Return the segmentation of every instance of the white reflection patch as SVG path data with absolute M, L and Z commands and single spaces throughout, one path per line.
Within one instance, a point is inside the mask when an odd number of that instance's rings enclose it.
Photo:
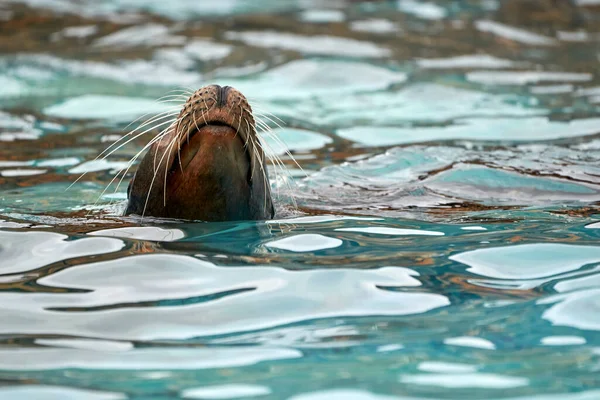
M 158 227 L 128 227 L 124 228 L 120 228 L 101 230 L 89 233 L 87 235 L 96 236 L 117 237 L 130 239 L 145 240 L 169 242 L 181 239 L 185 237 L 185 233 L 179 229 L 166 229 Z
M 361 228 L 358 227 L 354 228 L 340 228 L 334 229 L 337 231 L 354 232 L 374 234 L 397 236 L 415 235 L 428 236 L 444 236 L 443 232 L 436 231 L 432 231 L 413 229 L 390 228 L 388 227 L 369 227 Z
M 600 262 L 600 247 L 549 243 L 540 243 L 480 249 L 461 253 L 449 257 L 450 259 L 468 265 L 467 271 L 476 274 L 492 278 L 509 279 L 530 279 L 541 278 L 576 270 L 587 264 Z
M 338 247 L 342 245 L 343 241 L 337 238 L 333 238 L 318 234 L 301 234 L 273 241 L 265 244 L 266 247 L 274 248 L 296 252 L 309 252 L 329 249 Z

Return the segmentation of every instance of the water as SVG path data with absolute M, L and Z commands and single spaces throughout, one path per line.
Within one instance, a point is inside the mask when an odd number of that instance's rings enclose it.
M 9 0 L 0 7 L 0 399 L 359 399 L 494 399 L 579 400 L 600 398 L 600 211 L 600 75 L 600 3 L 594 0 L 346 1 L 141 1 Z M 163 112 L 170 106 L 153 101 L 181 86 L 194 89 L 209 83 L 233 85 L 285 122 L 281 128 L 272 125 L 303 168 L 296 166 L 277 142 L 269 142 L 288 167 L 295 184 L 270 170 L 279 216 L 270 222 L 200 223 L 121 217 L 127 186 L 108 183 L 150 139 L 138 138 L 103 161 L 93 159 L 122 135 L 128 124 L 143 114 Z M 85 177 L 66 190 L 85 171 Z

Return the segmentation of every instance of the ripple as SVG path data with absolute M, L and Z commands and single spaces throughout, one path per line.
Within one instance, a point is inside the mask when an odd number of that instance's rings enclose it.
M 587 32 L 583 31 L 572 31 L 574 32 L 566 31 L 558 31 L 557 34 L 557 38 L 562 41 L 569 42 L 584 42 L 590 40 L 590 36 Z
M 454 56 L 454 57 L 434 59 L 421 59 L 417 60 L 417 65 L 422 68 L 431 69 L 443 69 L 466 68 L 505 68 L 512 67 L 516 65 L 514 61 L 499 58 L 485 54 L 474 54 L 472 55 Z
M 309 151 L 319 149 L 333 142 L 333 140 L 327 136 L 315 132 L 299 129 L 283 128 L 285 129 L 275 129 L 272 134 L 263 134 L 261 139 L 264 139 L 269 147 L 269 154 L 283 155 L 288 151 L 306 152 Z M 275 140 L 274 136 L 278 138 L 280 140 Z
M 52 35 L 53 38 L 58 38 L 62 37 L 82 39 L 91 36 L 95 35 L 98 31 L 98 25 L 83 25 L 79 26 L 68 27 Z
M 586 82 L 592 80 L 593 75 L 589 73 L 550 72 L 542 71 L 474 71 L 466 73 L 466 79 L 472 82 L 490 85 L 523 85 L 531 83 L 548 82 Z
M 427 2 L 411 0 L 397 0 L 398 9 L 403 12 L 414 15 L 416 17 L 428 20 L 439 20 L 445 18 L 447 15 L 447 10 L 432 2 Z
M 232 53 L 234 47 L 228 44 L 213 42 L 215 41 L 204 39 L 196 39 L 188 43 L 184 48 L 184 52 L 196 59 L 204 61 L 218 60 L 226 57 Z
M 472 365 L 443 362 L 435 361 L 426 361 L 419 363 L 417 368 L 421 371 L 427 372 L 440 373 L 457 374 L 466 373 L 477 372 L 477 367 Z
M 361 228 L 358 227 L 354 228 L 339 228 L 335 229 L 336 231 L 353 232 L 374 234 L 396 236 L 414 235 L 421 236 L 444 236 L 443 232 L 412 229 L 391 228 L 387 227 L 371 227 Z
M 459 199 L 480 202 L 486 205 L 556 205 L 567 202 L 574 205 L 600 198 L 600 180 L 592 176 L 600 173 L 596 166 L 600 155 L 594 151 L 571 149 L 550 145 L 525 145 L 516 147 L 495 149 L 466 142 L 465 147 L 451 146 L 411 146 L 390 149 L 383 153 L 361 160 L 324 168 L 299 182 L 298 186 L 303 189 L 297 193 L 297 200 L 305 196 L 303 201 L 334 213 L 341 207 L 359 209 L 377 209 L 380 214 L 390 209 L 406 209 L 411 206 L 422 207 L 436 206 L 455 202 Z M 314 199 L 318 192 L 318 200 Z
M 62 157 L 64 158 L 49 159 L 37 161 L 35 163 L 36 166 L 41 167 L 51 167 L 55 168 L 73 166 L 78 164 L 82 161 L 76 157 Z
M 600 86 L 595 87 L 583 88 L 576 91 L 576 95 L 581 96 L 596 96 L 600 95 Z
M 158 227 L 128 227 L 126 228 L 120 228 L 101 230 L 89 233 L 87 235 L 96 236 L 100 236 L 124 238 L 128 239 L 147 240 L 165 242 L 175 241 L 186 237 L 185 232 L 179 229 L 166 229 Z
M 0 400 L 28 399 L 61 400 L 124 400 L 128 398 L 125 394 L 90 390 L 56 386 L 38 385 L 24 384 L 26 385 L 0 387 Z
M 406 128 L 359 126 L 350 128 L 338 129 L 337 134 L 342 137 L 366 146 L 388 146 L 402 144 L 446 140 L 485 140 L 508 141 L 522 141 L 549 140 L 598 134 L 600 119 L 594 118 L 575 120 L 568 122 L 561 122 L 551 121 L 545 118 L 522 118 L 517 125 L 512 118 L 479 118 L 458 120 L 455 124 L 444 127 L 418 127 Z
M 35 126 L 35 118 L 28 116 L 21 117 L 0 111 L 0 141 L 8 142 L 18 140 L 34 140 L 38 138 L 43 134 L 43 130 L 39 129 Z M 18 164 L 6 165 L 4 166 L 19 166 Z M 0 98 L 2 95 L 4 91 L 0 91 Z
M 557 302 L 542 313 L 542 317 L 557 326 L 567 326 L 585 330 L 600 331 L 600 314 L 598 311 L 600 308 L 600 289 L 595 288 L 576 292 L 558 295 L 545 299 L 539 300 L 537 304 L 547 304 Z
M 524 397 L 517 397 L 512 400 L 593 400 L 597 399 L 600 394 L 600 390 L 589 390 L 587 391 L 583 391 L 576 393 L 568 392 L 556 394 L 542 395 L 536 395 Z
M 342 22 L 345 20 L 345 16 L 344 12 L 339 10 L 325 9 L 312 9 L 303 11 L 299 16 L 302 21 L 313 23 L 321 23 Z
M 455 373 L 451 374 L 427 374 L 401 375 L 400 380 L 403 383 L 431 386 L 438 386 L 448 388 L 477 388 L 500 389 L 506 389 L 527 386 L 529 382 L 528 378 L 507 376 L 489 373 Z
M 6 142 L 10 142 L 24 140 L 34 140 L 38 139 L 42 132 L 36 131 L 31 132 L 18 132 L 8 133 L 6 132 L 0 133 L 0 141 Z
M 39 175 L 43 174 L 47 172 L 47 170 L 37 169 L 3 169 L 5 170 L 0 170 L 0 176 L 8 177 L 31 176 Z
M 343 137 L 347 137 L 346 132 L 363 131 L 370 129 L 374 132 L 350 137 L 351 141 L 355 137 L 363 137 L 358 142 L 376 142 L 381 133 L 389 131 L 394 140 L 386 139 L 391 143 L 421 142 L 429 140 L 430 132 L 441 139 L 458 134 L 485 139 L 489 134 L 500 138 L 502 131 L 495 131 L 494 126 L 503 125 L 501 129 L 507 129 L 509 117 L 519 117 L 547 114 L 547 110 L 515 104 L 509 97 L 432 83 L 411 84 L 396 92 L 358 93 L 340 98 L 333 102 L 315 102 L 296 105 L 298 112 L 309 116 L 310 122 L 318 124 L 334 124 L 341 127 L 350 127 L 337 132 Z M 443 127 L 426 127 L 434 122 L 446 122 L 459 118 L 454 125 Z M 411 122 L 420 122 L 426 126 L 408 126 L 400 128 L 380 128 L 381 125 L 407 125 Z M 492 127 L 483 129 L 481 124 Z M 477 117 L 495 117 L 489 119 Z M 371 125 L 363 126 L 367 122 Z
M 13 0 L 13 2 L 29 4 L 38 8 L 49 9 L 59 13 L 73 13 L 90 17 L 100 18 L 104 17 L 119 22 L 123 14 L 133 16 L 137 13 L 151 13 L 168 18 L 182 20 L 191 20 L 211 16 L 222 16 L 247 13 L 285 11 L 296 7 L 295 2 L 283 3 L 266 0 L 251 2 L 240 0 L 223 0 L 216 3 L 206 3 L 193 0 L 182 0 L 172 4 L 167 4 L 160 0 L 148 0 L 141 2 L 137 0 L 130 0 L 112 1 L 100 4 L 93 0 L 50 0 L 46 1 L 30 0 Z
M 168 63 L 160 63 L 142 60 L 119 61 L 112 63 L 72 60 L 65 59 L 46 54 L 22 54 L 7 58 L 0 58 L 0 71 L 5 70 L 11 75 L 14 64 L 27 66 L 41 71 L 40 76 L 50 75 L 44 85 L 38 84 L 34 86 L 27 85 L 19 95 L 33 95 L 43 93 L 57 94 L 64 96 L 65 92 L 84 95 L 88 95 L 92 89 L 96 87 L 90 80 L 91 78 L 102 79 L 128 85 L 141 84 L 163 87 L 176 85 L 185 86 L 202 86 L 202 77 L 198 72 L 181 70 Z M 83 84 L 74 86 L 74 79 L 82 79 Z M 112 88 L 121 94 L 123 87 Z
M 75 119 L 105 119 L 123 121 L 127 121 L 138 116 L 148 113 L 153 113 L 157 114 L 169 108 L 164 105 L 149 99 L 142 98 L 100 95 L 84 95 L 68 99 L 61 103 L 48 107 L 43 110 L 45 114 L 53 117 Z
M 460 337 L 455 337 L 444 339 L 444 344 L 448 345 L 474 348 L 490 350 L 495 350 L 496 348 L 495 344 L 488 340 L 483 338 L 468 336 L 462 336 Z
M 463 227 L 459 228 L 462 230 L 471 231 L 487 231 L 487 228 L 479 226 L 465 226 L 467 227 Z
M 333 238 L 318 234 L 302 234 L 269 242 L 264 245 L 267 247 L 297 252 L 310 252 L 329 249 L 338 247 L 342 245 L 343 241 L 339 239 Z
M 286 219 L 274 220 L 267 221 L 267 223 L 272 224 L 281 224 L 285 223 L 294 224 L 320 224 L 328 222 L 334 222 L 351 220 L 352 221 L 356 220 L 361 221 L 376 221 L 383 220 L 383 218 L 371 217 L 351 217 L 347 216 L 327 215 L 320 215 L 316 216 L 306 216 Z
M 551 46 L 558 43 L 555 39 L 534 33 L 520 28 L 507 25 L 491 20 L 481 20 L 475 22 L 475 27 L 482 32 L 488 32 L 503 38 L 529 45 L 544 46 Z
M 36 339 L 35 344 L 43 346 L 66 348 L 85 349 L 99 351 L 97 350 L 108 351 L 128 351 L 133 349 L 134 347 L 133 343 L 129 342 L 122 342 L 91 339 Z
M 2 202 L 2 209 L 7 212 L 12 212 L 14 218 L 30 220 L 45 220 L 44 224 L 48 223 L 51 225 L 63 224 L 67 221 L 73 223 L 86 221 L 85 219 L 69 218 L 65 218 L 62 222 L 60 218 L 50 216 L 45 216 L 41 213 L 40 206 L 42 203 L 44 212 L 47 213 L 54 211 L 63 212 L 76 210 L 88 207 L 96 203 L 99 195 L 105 187 L 89 182 L 80 182 L 69 188 L 71 181 L 66 181 L 62 183 L 41 183 L 36 185 L 14 189 L 7 188 L 0 191 Z M 32 213 L 37 215 L 30 215 L 26 213 Z
M 114 47 L 125 48 L 141 46 L 181 45 L 187 40 L 182 36 L 173 36 L 169 34 L 169 28 L 163 25 L 150 23 L 152 24 L 139 25 L 125 28 L 98 39 L 93 42 L 92 46 L 101 47 Z
M 270 388 L 265 386 L 245 384 L 226 384 L 228 385 L 208 386 L 187 389 L 182 392 L 181 397 L 188 399 L 220 399 L 243 398 L 268 395 L 272 393 Z
M 329 328 L 320 328 L 318 322 L 313 324 L 306 324 L 290 327 L 282 327 L 260 332 L 237 335 L 220 339 L 211 340 L 211 344 L 224 345 L 233 345 L 268 344 L 274 346 L 289 346 L 301 349 L 337 348 L 357 346 L 361 344 L 358 339 L 361 337 L 358 327 L 342 325 Z
M 581 289 L 587 289 L 591 288 L 600 287 L 600 274 L 597 273 L 597 268 L 594 269 L 594 274 L 587 276 L 578 278 L 564 279 L 556 283 L 554 287 L 558 292 L 568 292 Z
M 577 270 L 588 264 L 600 262 L 600 247 L 563 244 L 539 243 L 541 244 L 528 244 L 475 250 L 461 253 L 451 256 L 450 259 L 467 265 L 469 272 L 487 277 L 503 279 L 529 279 L 542 278 Z
M 377 347 L 376 351 L 379 352 L 385 353 L 386 352 L 391 352 L 401 350 L 405 348 L 403 345 L 399 344 L 389 344 L 385 345 L 382 345 Z
M 374 18 L 372 19 L 353 21 L 350 24 L 350 29 L 360 32 L 369 32 L 374 33 L 381 34 L 394 33 L 400 29 L 392 22 L 388 20 L 384 19 L 378 19 Z
M 581 345 L 586 344 L 586 339 L 582 337 L 576 336 L 548 336 L 541 339 L 540 344 L 548 346 L 562 346 L 577 345 Z
M 547 204 L 551 202 L 568 201 L 580 201 L 600 199 L 600 191 L 590 186 L 557 179 L 534 177 L 484 167 L 460 165 L 452 169 L 435 176 L 425 182 L 425 187 L 448 196 L 454 196 L 467 199 L 483 201 L 489 204 L 502 202 L 512 204 L 534 204 L 538 203 Z
M 101 159 L 85 162 L 75 167 L 71 168 L 68 172 L 72 174 L 81 174 L 93 172 L 104 171 L 109 171 L 113 174 L 121 170 L 128 168 L 129 163 L 124 161 L 110 161 L 106 159 Z
M 5 274 L 23 272 L 36 269 L 63 260 L 79 257 L 111 253 L 122 249 L 125 245 L 121 240 L 104 238 L 86 238 L 70 241 L 66 235 L 46 232 L 8 232 L 0 231 L 0 273 Z
M 271 48 L 278 48 L 296 51 L 307 54 L 314 54 L 318 55 L 379 58 L 388 56 L 392 53 L 389 49 L 378 46 L 370 42 L 347 38 L 327 35 L 319 35 L 307 36 L 277 31 L 252 31 L 238 32 L 230 31 L 225 33 L 225 38 L 232 40 L 238 40 L 252 46 Z
M 0 161 L 0 167 L 24 167 L 33 166 L 34 163 L 31 161 Z
M 3 97 L 14 97 L 18 96 L 23 95 L 23 93 L 27 92 L 27 86 L 15 78 L 7 76 L 0 75 L 0 85 L 2 89 L 0 96 Z
M 269 348 L 264 346 L 260 348 L 243 347 L 231 348 L 166 348 L 138 349 L 122 352 L 105 352 L 77 349 L 6 349 L 0 350 L 0 370 L 9 371 L 76 369 L 113 370 L 149 370 L 172 369 L 178 370 L 193 369 L 228 368 L 252 365 L 266 361 L 300 358 L 302 355 L 298 350 L 279 348 Z
M 401 400 L 405 398 L 376 394 L 361 390 L 343 389 L 331 389 L 316 392 L 308 393 L 293 396 L 288 400 Z
M 0 219 L 0 228 L 7 228 L 11 229 L 18 228 L 26 228 L 31 226 L 31 224 L 23 223 L 12 222 L 3 220 Z
M 252 98 L 271 100 L 291 100 L 323 96 L 330 97 L 334 94 L 342 94 L 367 90 L 372 91 L 383 89 L 393 83 L 398 83 L 406 80 L 405 74 L 365 63 L 327 60 L 296 60 L 269 70 L 254 79 L 234 82 L 228 79 L 228 82 L 245 93 Z
M 12 320 L 11 325 L 0 325 L 0 334 L 17 331 L 26 334 L 60 334 L 79 337 L 100 337 L 104 339 L 127 340 L 178 339 L 265 329 L 301 321 L 345 316 L 406 315 L 423 313 L 450 304 L 444 295 L 422 292 L 402 292 L 400 288 L 419 286 L 415 271 L 404 268 L 389 267 L 366 271 L 348 269 L 303 271 L 293 272 L 271 267 L 220 268 L 206 261 L 178 255 L 155 254 L 129 257 L 68 268 L 39 279 L 38 283 L 44 286 L 85 290 L 81 293 L 20 293 L 0 292 L 0 301 L 8 306 L 0 309 L 0 318 Z M 232 294 L 196 303 L 179 300 L 228 292 Z M 59 311 L 90 308 L 98 311 Z M 158 302 L 154 307 L 144 306 L 143 302 Z
M 573 85 L 567 84 L 562 85 L 551 85 L 535 86 L 530 89 L 532 93 L 536 94 L 549 95 L 554 94 L 573 93 Z

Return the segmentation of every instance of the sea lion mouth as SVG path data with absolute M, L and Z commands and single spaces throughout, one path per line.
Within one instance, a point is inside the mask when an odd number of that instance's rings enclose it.
M 244 133 L 239 131 L 236 127 L 222 121 L 207 121 L 207 122 L 194 127 L 185 134 L 185 139 L 179 141 L 176 155 L 171 166 L 171 170 L 179 168 L 184 172 L 199 152 L 203 142 L 202 140 L 196 140 L 198 135 L 208 135 L 226 137 L 233 140 L 237 140 L 243 146 L 247 159 L 248 169 L 251 170 L 253 154 L 248 151 L 247 140 Z M 248 174 L 248 179 L 251 179 L 251 174 Z
M 237 133 L 241 135 L 238 129 L 230 124 L 218 120 L 216 121 L 208 121 L 205 123 L 199 124 L 193 127 L 190 131 L 186 133 L 186 139 L 188 139 L 181 144 L 185 145 L 191 139 L 196 135 L 202 132 L 208 130 L 205 128 L 217 128 L 214 132 L 209 132 L 212 134 L 217 134 L 221 133 L 224 129 L 219 129 L 216 127 L 227 128 L 234 130 Z

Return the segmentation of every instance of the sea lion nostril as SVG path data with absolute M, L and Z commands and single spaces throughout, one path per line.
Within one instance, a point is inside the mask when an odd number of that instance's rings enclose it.
M 227 103 L 227 99 L 229 92 L 231 88 L 230 86 L 224 86 L 222 87 L 218 85 L 215 85 L 216 88 L 218 88 L 217 93 L 217 103 L 218 107 L 224 107 Z

